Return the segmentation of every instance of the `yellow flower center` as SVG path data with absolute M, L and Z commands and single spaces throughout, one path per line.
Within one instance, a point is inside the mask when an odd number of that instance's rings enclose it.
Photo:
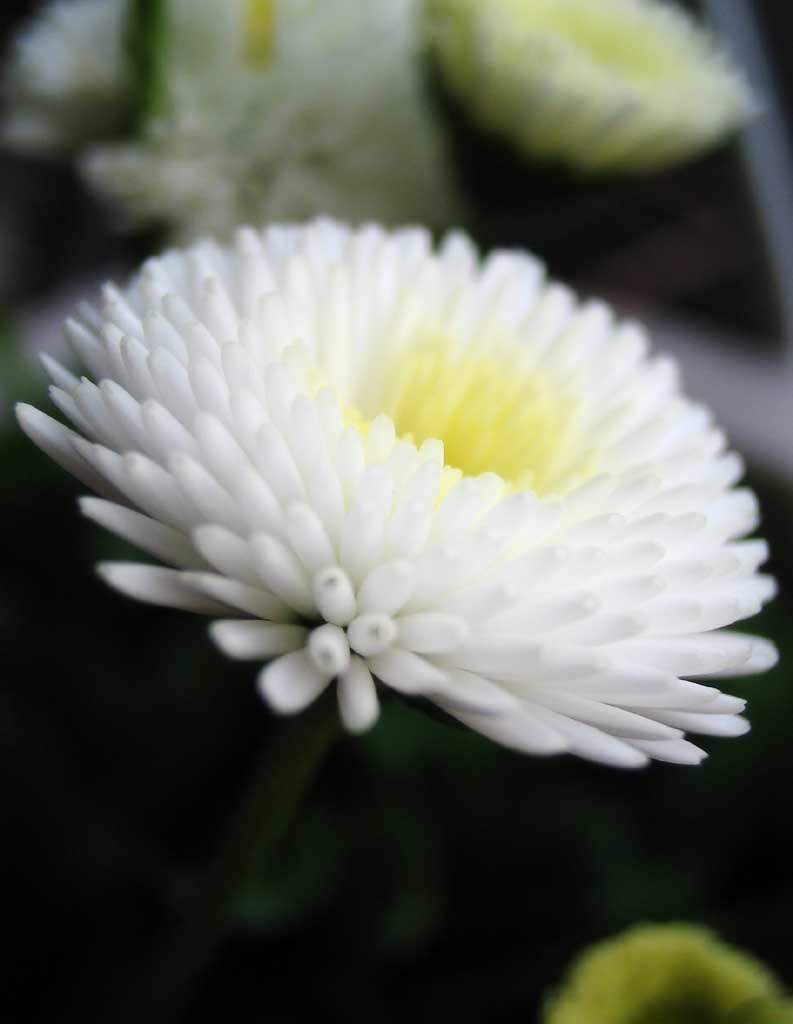
M 275 6 L 276 0 L 245 0 L 245 23 L 244 27 L 245 57 L 250 63 L 260 67 L 267 64 L 271 56 L 274 43 L 275 27 Z
M 510 490 L 532 490 L 538 493 L 561 491 L 593 471 L 596 455 L 583 444 L 576 424 L 580 403 L 574 389 L 562 390 L 544 371 L 521 364 L 520 350 L 514 345 L 471 346 L 461 351 L 441 336 L 409 347 L 389 364 L 376 410 L 392 418 L 398 434 L 420 444 L 431 437 L 443 441 L 446 464 L 458 475 L 474 476 L 489 472 L 502 476 Z M 366 417 L 354 416 L 349 420 L 365 430 Z

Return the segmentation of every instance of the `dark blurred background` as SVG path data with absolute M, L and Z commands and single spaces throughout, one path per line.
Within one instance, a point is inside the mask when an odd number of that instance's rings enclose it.
M 753 732 L 742 740 L 705 740 L 710 757 L 699 770 L 658 765 L 634 774 L 567 759 L 522 758 L 394 699 L 370 735 L 338 742 L 294 828 L 237 907 L 235 926 L 183 1019 L 189 1022 L 248 1019 L 364 1022 L 449 1017 L 458 1021 L 528 1022 L 581 947 L 639 921 L 689 920 L 709 925 L 770 963 L 793 989 L 793 831 L 790 827 L 793 642 L 790 466 L 763 459 L 765 422 L 791 422 L 788 408 L 770 409 L 754 376 L 738 373 L 755 424 L 748 480 L 760 494 L 782 596 L 747 628 L 775 639 L 782 653 L 780 666 L 764 677 L 729 684 L 728 690 L 748 697 Z M 0 560 L 0 624 L 3 653 L 0 728 L 3 827 L 0 851 L 6 943 L 0 988 L 0 1020 L 12 1022 L 109 1021 L 207 857 L 271 725 L 253 689 L 253 668 L 233 665 L 214 650 L 197 618 L 134 604 L 108 592 L 90 569 L 96 558 L 126 555 L 122 545 L 78 517 L 78 486 L 27 442 L 12 423 L 8 400 L 20 398 L 46 404 L 44 384 L 27 353 L 50 328 L 45 309 L 65 289 L 135 264 L 142 241 L 119 236 L 70 170 L 4 156 L 0 165 Z M 530 245 L 548 260 L 551 271 L 674 327 L 678 355 L 708 337 L 708 351 L 780 379 L 789 370 L 791 345 L 750 154 L 737 143 L 685 167 L 645 181 L 577 189 L 533 181 L 514 156 L 464 127 L 449 109 L 452 139 L 474 203 L 474 229 L 482 244 Z M 793 124 L 793 82 L 784 63 L 793 40 L 784 4 L 754 3 L 787 132 Z M 0 11 L 2 40 L 35 4 L 7 2 Z M 792 440 L 768 435 L 769 449 Z

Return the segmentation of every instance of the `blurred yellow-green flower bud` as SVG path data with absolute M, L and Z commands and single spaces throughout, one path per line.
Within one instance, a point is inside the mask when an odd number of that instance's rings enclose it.
M 743 121 L 753 108 L 749 87 L 710 33 L 681 9 L 658 0 L 468 0 L 427 0 L 431 38 L 444 82 L 481 125 L 507 137 L 532 158 L 558 162 L 585 173 L 626 173 L 654 170 L 683 160 L 713 145 Z
M 793 1001 L 770 998 L 754 1000 L 747 1004 L 743 1004 L 733 1012 L 726 1016 L 724 1024 L 793 1024 Z
M 546 1007 L 542 1024 L 786 1024 L 787 1017 L 767 1016 L 774 1007 L 783 1014 L 789 1012 L 781 1001 L 780 985 L 768 969 L 750 956 L 726 944 L 706 929 L 686 924 L 642 925 L 588 949 L 573 967 L 559 992 Z

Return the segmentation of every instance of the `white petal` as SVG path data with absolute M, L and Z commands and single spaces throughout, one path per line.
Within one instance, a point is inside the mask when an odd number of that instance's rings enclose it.
M 749 656 L 739 664 L 735 665 L 731 664 L 721 670 L 711 673 L 715 676 L 723 675 L 729 677 L 734 677 L 760 673 L 767 671 L 774 667 L 779 662 L 779 654 L 774 644 L 762 638 L 747 635 L 745 638 L 750 644 Z M 722 633 L 718 636 L 723 637 L 731 635 L 740 638 L 740 634 Z
M 259 618 L 281 622 L 289 622 L 295 618 L 295 611 L 261 587 L 254 587 L 236 580 L 210 573 L 184 572 L 181 576 L 191 587 L 228 606 Z
M 442 613 L 414 613 L 397 618 L 397 643 L 406 649 L 421 654 L 442 654 L 457 649 L 464 640 L 468 631 L 467 625 L 463 619 Z
M 521 752 L 537 755 L 549 755 L 564 752 L 570 748 L 565 737 L 554 728 L 536 719 L 531 711 L 522 708 L 518 711 L 497 716 L 493 716 L 455 708 L 450 705 L 445 708 L 452 716 L 483 735 L 503 745 Z
M 343 524 L 340 548 L 340 562 L 354 583 L 361 582 L 377 561 L 383 548 L 385 525 L 385 515 L 383 509 L 375 504 L 363 502 L 356 504 L 346 517 Z
M 148 366 L 157 387 L 149 390 L 139 383 L 134 393 L 142 400 L 153 395 L 162 397 L 162 402 L 177 419 L 187 426 L 197 411 L 195 399 L 187 370 L 171 352 L 163 348 L 158 348 L 152 354 L 148 362 Z
M 231 529 L 241 533 L 245 531 L 246 524 L 233 499 L 201 464 L 188 456 L 178 453 L 171 458 L 169 466 L 183 491 L 199 511 L 203 521 L 213 523 L 222 523 Z
M 46 353 L 40 353 L 39 357 L 48 375 L 54 384 L 68 393 L 79 384 L 79 379 L 58 361 Z
M 79 503 L 83 514 L 112 532 L 165 562 L 180 568 L 191 568 L 204 567 L 205 563 L 184 534 L 163 523 L 157 521 L 128 508 L 99 498 L 83 497 Z
M 291 551 L 274 537 L 264 534 L 257 534 L 251 540 L 250 544 L 255 566 L 263 582 L 268 589 L 296 611 L 309 615 L 314 611 L 313 597 L 309 580 L 303 567 Z
M 745 710 L 747 702 L 744 698 L 740 698 L 726 694 L 720 694 L 705 704 L 697 706 L 697 713 L 702 714 L 725 714 L 734 715 L 739 714 Z
M 653 710 L 650 717 L 627 711 L 622 708 L 565 693 L 544 690 L 535 692 L 537 701 L 551 710 L 586 723 L 615 736 L 632 740 L 637 739 L 655 740 L 680 738 L 682 734 L 679 730 L 685 727 L 662 713 Z
M 532 715 L 542 722 L 560 732 L 566 739 L 570 751 L 584 758 L 616 767 L 633 768 L 642 766 L 648 762 L 638 745 L 644 741 L 633 741 L 629 743 L 606 734 L 599 729 L 544 708 L 532 707 Z
M 584 646 L 598 646 L 610 645 L 640 635 L 644 630 L 645 626 L 643 620 L 637 615 L 603 613 L 596 615 L 586 621 L 575 624 L 567 628 L 566 635 L 573 643 Z
M 740 736 L 750 732 L 750 725 L 747 720 L 737 715 L 731 714 L 700 713 L 696 712 L 665 710 L 654 710 L 650 713 L 654 719 L 685 731 L 714 736 Z
M 80 454 L 98 468 L 118 489 L 128 499 L 153 518 L 160 519 L 177 530 L 187 530 L 195 521 L 198 512 L 177 486 L 172 477 L 156 463 L 140 453 L 128 453 L 122 457 L 102 446 L 89 443 L 75 438 L 73 442 Z
M 338 700 L 341 717 L 345 726 L 350 732 L 357 733 L 364 732 L 372 726 L 379 716 L 379 704 L 373 678 L 364 660 L 354 656 L 349 667 L 339 678 L 338 687 Z
M 707 757 L 707 753 L 688 741 L 682 740 L 658 741 L 642 741 L 638 740 L 632 741 L 634 746 L 640 751 L 657 760 L 682 765 L 698 765 Z
M 266 423 L 259 429 L 255 451 L 256 462 L 260 472 L 279 500 L 283 503 L 304 499 L 305 488 L 288 447 L 281 436 L 272 425 Z
M 181 573 L 165 568 L 130 562 L 104 562 L 97 566 L 98 573 L 109 584 L 126 595 L 145 602 L 210 615 L 227 614 L 232 609 L 195 591 L 183 578 Z
M 392 644 L 396 637 L 396 625 L 390 617 L 377 613 L 370 612 L 356 617 L 348 626 L 348 636 L 350 645 L 354 651 L 363 656 L 370 658 L 383 652 Z
M 107 356 L 95 334 L 84 325 L 73 319 L 68 319 L 65 323 L 65 333 L 80 361 L 88 370 L 94 378 L 100 379 L 108 374 L 108 363 Z
M 318 671 L 304 649 L 285 655 L 272 662 L 261 671 L 258 678 L 258 687 L 261 694 L 275 711 L 282 714 L 293 714 L 301 711 L 315 700 L 328 685 L 330 677 Z
M 347 671 L 350 665 L 350 647 L 344 630 L 337 625 L 326 623 L 312 631 L 308 639 L 307 650 L 312 660 L 320 672 L 335 676 Z
M 353 587 L 346 573 L 337 566 L 331 566 L 316 574 L 312 582 L 313 599 L 321 616 L 327 621 L 340 626 L 347 626 L 356 615 L 358 608 Z
M 656 708 L 696 708 L 714 699 L 719 692 L 715 689 L 659 671 L 629 667 L 609 670 L 583 678 L 565 680 L 564 687 L 567 692 L 586 698 L 633 709 Z
M 442 703 L 445 708 L 495 714 L 515 709 L 519 703 L 518 699 L 505 688 L 496 682 L 476 674 L 457 669 L 444 670 L 445 680 L 433 683 L 431 687 L 431 695 Z
M 380 612 L 387 615 L 394 615 L 400 610 L 412 594 L 414 583 L 414 572 L 410 563 L 404 560 L 397 560 L 378 566 L 365 577 L 358 591 L 358 604 L 362 612 Z
M 35 444 L 58 464 L 69 472 L 91 489 L 116 502 L 119 498 L 119 491 L 106 481 L 104 477 L 93 469 L 91 464 L 85 461 L 76 450 L 72 442 L 77 435 L 57 421 L 29 405 L 21 403 L 16 406 L 16 415 L 22 429 Z
M 336 555 L 321 519 L 308 504 L 298 502 L 290 505 L 286 511 L 286 534 L 293 549 L 308 572 L 315 573 L 333 564 L 336 560 Z
M 210 633 L 214 641 L 223 652 L 232 658 L 246 660 L 256 660 L 269 658 L 301 648 L 305 642 L 307 631 L 304 627 L 247 620 L 220 620 L 210 624 Z
M 106 436 L 101 430 L 98 431 L 94 420 L 88 417 L 80 407 L 72 394 L 67 393 L 56 387 L 51 387 L 47 390 L 53 403 L 78 431 L 89 437 Z
M 250 546 L 233 532 L 222 526 L 209 524 L 197 527 L 192 534 L 195 545 L 202 555 L 220 574 L 235 578 L 255 587 L 261 587 L 261 580 L 253 565 L 253 558 Z
M 370 670 L 377 678 L 398 691 L 409 695 L 426 693 L 435 687 L 444 684 L 446 677 L 442 671 L 425 659 L 411 652 L 392 647 L 367 659 Z

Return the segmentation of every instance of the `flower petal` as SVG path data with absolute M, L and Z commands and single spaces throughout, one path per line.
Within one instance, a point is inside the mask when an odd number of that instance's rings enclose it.
M 315 700 L 328 685 L 331 676 L 321 673 L 315 666 L 304 649 L 284 655 L 272 662 L 261 671 L 258 678 L 258 687 L 261 694 L 274 710 L 282 714 L 294 714 L 301 711 Z

